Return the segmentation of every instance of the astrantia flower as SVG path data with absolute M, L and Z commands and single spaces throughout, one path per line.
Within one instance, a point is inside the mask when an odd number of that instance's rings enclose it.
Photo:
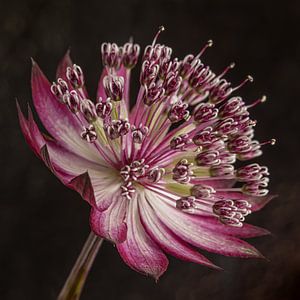
M 268 169 L 253 162 L 238 168 L 234 167 L 236 160 L 245 161 L 260 156 L 262 143 L 255 141 L 253 126 L 257 123 L 251 119 L 249 109 L 256 104 L 265 101 L 264 97 L 249 105 L 233 93 L 252 78 L 248 77 L 234 88 L 224 77 L 233 64 L 217 75 L 199 59 L 206 48 L 213 44 L 210 40 L 196 57 L 191 54 L 180 60 L 171 56 L 172 48 L 156 43 L 158 33 L 151 44 L 145 48 L 140 75 L 140 87 L 134 107 L 130 110 L 130 99 L 134 96 L 129 94 L 130 76 L 132 68 L 137 64 L 140 50 L 139 46 L 130 42 L 121 47 L 106 42 L 101 47 L 104 69 L 99 82 L 96 100 L 92 101 L 85 87 L 83 70 L 72 62 L 67 52 L 58 68 L 56 81 L 50 84 L 34 61 L 32 69 L 32 91 L 34 106 L 49 136 L 40 132 L 30 110 L 27 120 L 18 107 L 21 128 L 27 141 L 33 150 L 65 185 L 77 191 L 91 206 L 90 224 L 94 233 L 113 242 L 125 262 L 133 269 L 157 278 L 166 270 L 168 263 L 166 254 L 212 267 L 216 266 L 196 250 L 196 248 L 228 256 L 247 257 L 262 257 L 256 249 L 241 239 L 266 234 L 266 230 L 244 223 L 247 215 L 262 208 L 272 197 L 268 195 Z

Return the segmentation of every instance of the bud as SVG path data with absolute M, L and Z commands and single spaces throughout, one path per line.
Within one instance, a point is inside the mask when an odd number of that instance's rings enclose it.
M 129 69 L 133 68 L 137 63 L 140 51 L 140 47 L 138 44 L 134 44 L 129 42 L 130 43 L 126 43 L 123 47 L 123 57 L 122 61 L 124 66 Z
M 118 47 L 115 43 L 104 43 L 101 45 L 102 61 L 104 66 L 106 67 L 113 68 L 117 70 L 119 69 L 121 64 L 122 58 L 122 49 Z
M 108 75 L 110 76 L 105 76 L 103 80 L 103 83 L 106 95 L 112 100 L 115 101 L 121 101 L 123 97 L 124 87 L 124 78 L 120 76 L 114 76 Z
M 188 106 L 188 104 L 187 103 L 183 103 L 180 101 L 176 102 L 178 103 L 173 104 L 168 114 L 168 116 L 169 120 L 173 123 L 183 120 L 187 120 L 189 117 L 189 111 L 187 110 Z
M 73 88 L 77 89 L 78 88 L 82 87 L 84 84 L 84 79 L 82 69 L 77 65 L 75 64 L 71 67 L 67 67 L 66 74 L 67 79 L 69 80 Z
M 104 119 L 108 118 L 111 114 L 112 110 L 112 104 L 110 100 L 110 98 L 108 98 L 105 100 L 103 100 L 100 96 L 96 105 L 96 113 L 100 118 Z

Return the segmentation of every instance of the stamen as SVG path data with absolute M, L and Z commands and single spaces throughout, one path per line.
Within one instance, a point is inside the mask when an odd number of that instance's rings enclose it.
M 191 196 L 186 196 L 188 197 L 183 197 L 177 200 L 176 203 L 176 208 L 181 210 L 184 211 L 189 211 L 189 210 L 194 208 L 195 206 L 195 197 Z
M 125 135 L 129 132 L 130 128 L 130 123 L 126 120 L 120 119 L 118 120 L 112 120 L 110 124 L 105 124 L 104 128 L 106 132 L 108 137 L 113 140 L 114 139 L 118 138 Z
M 242 227 L 242 223 L 245 219 L 245 215 L 246 216 L 251 213 L 251 204 L 249 203 L 245 200 L 220 200 L 222 201 L 217 201 L 213 206 L 213 211 L 219 218 L 219 219 L 223 224 L 232 226 L 241 227 Z
M 57 83 L 55 82 L 54 81 L 50 88 L 52 94 L 56 96 L 60 102 L 65 103 L 63 98 L 64 94 L 68 92 L 68 86 L 66 82 L 62 78 L 58 78 Z
M 193 170 L 192 172 L 191 167 L 194 165 L 191 163 L 189 163 L 187 159 L 181 159 L 176 165 L 172 172 L 173 172 L 173 179 L 178 182 L 184 184 L 188 183 L 193 175 Z
M 212 197 L 212 194 L 216 193 L 216 192 L 213 187 L 207 185 L 197 184 L 199 185 L 194 185 L 191 189 L 191 195 L 194 196 L 199 199 L 203 199 L 201 198 L 207 199 Z
M 121 190 L 122 192 L 121 194 L 123 198 L 127 200 L 131 200 L 132 198 L 132 197 L 136 191 L 131 181 L 127 181 L 129 182 L 125 182 L 124 185 L 121 186 Z
M 94 104 L 91 100 L 87 99 L 83 99 L 80 104 L 80 109 L 81 113 L 82 113 L 87 121 L 91 123 L 91 122 L 95 121 L 95 120 L 97 117 L 96 109 Z
M 106 95 L 112 100 L 115 101 L 120 101 L 123 99 L 124 87 L 124 78 L 121 76 L 117 76 L 109 75 L 104 77 L 103 82 L 104 87 Z
M 75 90 L 70 91 L 72 92 L 67 91 L 63 96 L 63 100 L 65 104 L 66 103 L 71 112 L 76 114 L 79 110 L 80 109 L 80 105 L 81 99 Z
M 145 161 L 143 158 L 142 160 L 138 160 L 134 161 L 129 165 L 124 166 L 121 170 L 120 173 L 124 180 L 125 181 L 131 180 L 136 181 L 140 178 L 145 176 L 146 172 L 146 170 L 150 167 L 144 163 Z
M 84 84 L 84 78 L 82 70 L 78 65 L 75 64 L 71 67 L 67 67 L 66 72 L 66 76 L 67 78 L 70 82 L 73 88 L 77 89 L 78 88 L 82 87 Z
M 259 143 L 260 146 L 271 144 L 269 145 L 275 145 L 276 143 L 276 139 L 273 138 L 273 139 L 263 142 Z
M 211 47 L 213 45 L 213 41 L 211 40 L 212 39 L 208 40 L 206 44 L 204 46 L 200 51 L 196 57 L 194 58 L 197 59 L 202 56 L 204 52 L 205 52 L 207 48 Z
M 157 33 L 156 34 L 154 38 L 152 43 L 152 47 L 154 47 L 154 45 L 155 45 L 158 38 L 161 33 L 162 32 L 166 29 L 165 28 L 164 26 L 160 26 Z
M 161 100 L 165 93 L 165 89 L 163 87 L 162 83 L 158 83 L 153 81 L 149 84 L 145 84 L 144 86 L 145 90 L 145 93 L 143 97 L 143 102 L 148 106 L 150 106 L 157 102 Z
M 178 136 L 173 138 L 170 143 L 170 148 L 173 150 L 179 150 L 184 151 L 186 147 L 191 141 L 191 139 L 189 139 L 189 135 L 187 134 L 182 134 Z
M 221 72 L 218 76 L 218 78 L 222 78 L 223 76 L 227 74 L 227 72 L 235 67 L 235 63 L 233 62 L 231 63 L 229 63 L 231 64 L 227 66 L 223 71 L 224 72 Z
M 138 144 L 142 144 L 142 143 L 149 131 L 149 128 L 147 126 L 143 126 L 141 123 L 138 128 L 134 125 L 132 125 L 131 130 L 132 130 L 132 134 L 133 142 Z
M 215 105 L 210 103 L 201 103 L 195 108 L 194 115 L 194 120 L 199 123 L 203 123 L 206 122 L 211 121 L 217 118 L 218 114 L 218 110 L 219 109 L 215 108 Z
M 264 94 L 263 96 L 252 103 L 253 104 L 247 105 L 247 108 L 251 108 L 257 105 L 258 104 L 266 102 L 267 98 Z
M 242 190 L 245 194 L 253 196 L 259 196 L 257 197 L 265 196 L 267 195 L 269 191 L 265 188 L 268 186 L 269 179 L 268 177 L 264 177 L 259 180 L 255 181 L 251 181 L 247 182 L 243 185 Z
M 235 91 L 239 89 L 244 86 L 247 82 L 253 82 L 254 80 L 252 76 L 248 75 L 241 83 L 232 89 L 232 91 Z
M 86 140 L 87 142 L 92 143 L 96 141 L 97 137 L 96 130 L 95 132 L 95 127 L 92 125 L 88 126 L 90 127 L 85 127 L 83 132 L 81 134 L 82 139 Z
M 264 176 L 268 176 L 269 175 L 268 168 L 264 166 L 261 167 L 261 166 L 256 163 L 254 163 L 249 165 L 248 165 L 241 168 L 236 171 L 236 176 L 239 181 L 243 181 L 247 182 L 248 181 L 254 181 L 261 180 Z
M 165 169 L 163 168 L 156 167 L 152 169 L 151 169 L 148 174 L 147 179 L 154 183 L 156 183 L 160 181 L 165 174 Z
M 105 67 L 119 69 L 121 64 L 122 58 L 122 52 L 120 48 L 114 43 L 104 43 L 101 45 L 102 61 L 102 62 Z
M 210 175 L 213 177 L 230 177 L 234 176 L 234 166 L 230 164 L 226 164 L 228 165 L 224 165 L 212 166 L 210 169 Z
M 132 69 L 137 63 L 140 51 L 140 46 L 137 44 L 133 44 L 132 41 L 130 41 L 124 45 L 123 48 L 123 57 L 122 61 L 125 68 Z
M 178 122 L 182 120 L 188 120 L 190 114 L 187 108 L 188 108 L 188 104 L 180 101 L 179 101 L 173 105 L 170 110 L 168 114 L 168 117 L 171 122 L 174 123 Z
M 101 96 L 100 98 L 99 96 L 98 102 L 95 107 L 97 115 L 102 119 L 107 119 L 111 114 L 113 106 L 110 100 L 110 98 L 105 99 L 107 100 L 102 100 Z

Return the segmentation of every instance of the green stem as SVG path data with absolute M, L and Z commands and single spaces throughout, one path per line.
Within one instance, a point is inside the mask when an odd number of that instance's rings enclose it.
M 103 241 L 103 239 L 97 236 L 92 232 L 91 232 L 88 237 L 75 264 L 72 269 L 57 299 L 58 300 L 79 300 L 83 288 L 87 277 L 100 247 Z

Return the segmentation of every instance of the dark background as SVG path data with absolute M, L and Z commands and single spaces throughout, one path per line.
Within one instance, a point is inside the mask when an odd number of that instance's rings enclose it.
M 299 125 L 299 98 L 300 6 L 299 1 L 185 1 L 181 0 L 155 1 L 73 1 L 69 0 L 55 1 L 1 1 L 0 79 L 1 165 L 0 239 L 1 264 L 0 271 L 1 284 L 0 299 L 55 299 L 75 260 L 89 232 L 88 218 L 89 207 L 76 193 L 64 187 L 32 153 L 22 137 L 16 118 L 15 97 L 19 98 L 22 108 L 26 109 L 26 101 L 31 103 L 30 80 L 30 56 L 34 57 L 50 79 L 54 79 L 56 64 L 70 45 L 74 62 L 82 66 L 86 75 L 88 87 L 93 93 L 101 70 L 100 43 L 104 41 L 114 41 L 122 45 L 132 34 L 141 47 L 150 43 L 158 26 L 163 24 L 167 30 L 160 36 L 160 41 L 173 47 L 175 56 L 181 57 L 188 53 L 196 53 L 209 37 L 216 43 L 204 56 L 204 60 L 217 72 L 233 60 L 238 64 L 228 77 L 236 84 L 248 74 L 254 75 L 255 82 L 246 86 L 240 92 L 248 103 L 264 94 L 268 95 L 268 102 L 253 109 L 253 115 L 259 122 L 256 128 L 257 139 L 264 140 L 274 137 L 279 141 L 275 147 L 264 147 L 264 156 L 258 160 L 269 166 L 272 174 L 271 192 L 281 195 L 262 211 L 247 218 L 250 222 L 269 229 L 274 235 L 254 239 L 250 241 L 270 260 L 243 260 L 210 255 L 208 256 L 224 268 L 224 272 L 213 271 L 199 265 L 183 262 L 170 258 L 170 267 L 158 283 L 131 270 L 123 263 L 112 245 L 106 242 L 97 257 L 81 299 L 185 299 L 232 299 L 297 299 L 300 274 L 299 221 L 300 200 Z

